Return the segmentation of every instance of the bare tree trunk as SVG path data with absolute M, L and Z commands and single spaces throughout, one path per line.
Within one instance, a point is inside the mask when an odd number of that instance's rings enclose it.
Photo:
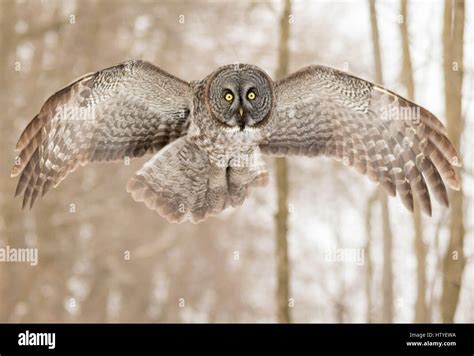
M 373 50 L 375 71 L 375 79 L 377 83 L 382 84 L 383 82 L 383 76 L 381 54 L 378 26 L 377 23 L 377 16 L 375 4 L 375 0 L 369 0 L 370 17 L 371 27 L 371 33 L 373 46 Z
M 423 239 L 423 235 L 422 218 L 419 206 L 414 200 L 414 206 L 413 223 L 415 236 L 414 237 L 414 245 L 417 264 L 417 294 L 415 306 L 415 316 L 414 323 L 425 323 L 430 321 L 430 317 L 426 300 L 427 283 L 426 270 L 426 259 L 427 249 Z
M 14 86 L 16 82 L 12 77 L 15 75 L 13 61 L 16 45 L 16 37 L 15 26 L 17 9 L 16 8 L 16 3 L 11 0 L 1 1 L 0 27 L 2 34 L 2 39 L 0 42 L 1 57 L 0 55 L 0 76 L 2 83 L 2 92 L 0 96 L 0 105 L 3 109 L 3 113 L 7 118 L 11 107 L 10 103 L 13 101 Z M 0 246 L 3 247 L 15 244 L 15 237 L 21 234 L 15 227 L 19 227 L 18 218 L 7 205 L 7 198 L 11 200 L 11 184 L 8 176 L 5 171 L 0 180 L 1 190 L 5 197 L 0 200 Z M 18 287 L 18 278 L 15 277 L 15 264 L 9 263 L 0 263 L 0 322 L 9 322 L 14 309 Z M 10 142 L 3 138 L 0 142 L 1 155 L 0 159 L 3 164 L 11 163 L 8 155 Z M 13 123 L 3 119 L 0 125 L 2 132 L 13 132 Z
M 371 255 L 371 248 L 373 239 L 372 228 L 372 217 L 373 207 L 378 197 L 379 189 L 373 193 L 368 202 L 366 214 L 366 227 L 367 237 L 365 249 L 365 261 L 366 269 L 365 288 L 367 305 L 366 306 L 366 320 L 368 324 L 374 322 L 373 313 L 373 301 L 372 294 L 373 272 L 373 265 Z
M 382 208 L 383 234 L 384 238 L 383 249 L 383 276 L 382 280 L 383 290 L 383 305 L 382 322 L 389 323 L 393 322 L 393 281 L 392 258 L 392 245 L 393 237 L 390 222 L 390 218 L 386 193 L 382 191 L 382 200 L 381 204 Z
M 402 22 L 400 26 L 402 45 L 403 60 L 402 65 L 401 79 L 407 90 L 407 95 L 410 100 L 414 100 L 415 92 L 414 85 L 412 64 L 409 44 L 408 21 L 407 0 L 400 0 L 400 11 L 402 18 Z
M 275 162 L 276 166 L 277 209 L 275 217 L 276 229 L 276 246 L 277 268 L 277 320 L 281 323 L 290 323 L 289 298 L 289 270 L 288 251 L 287 236 L 288 228 L 287 224 L 288 216 L 288 175 L 286 158 L 276 158 Z M 291 0 L 285 0 L 284 9 L 280 19 L 280 38 L 278 54 L 278 65 L 276 73 L 276 79 L 280 78 L 287 74 L 289 58 L 288 44 L 291 6 Z
M 423 240 L 423 231 L 421 214 L 419 206 L 415 200 L 414 205 L 413 223 L 415 235 L 414 238 L 414 245 L 417 262 L 417 295 L 415 307 L 415 322 L 420 323 L 428 322 L 429 318 L 426 300 L 426 291 L 427 287 L 426 276 L 426 246 Z M 401 76 L 402 82 L 405 86 L 407 90 L 407 95 L 408 99 L 413 100 L 415 96 L 415 91 L 411 58 L 409 43 L 407 0 L 400 0 L 400 13 L 402 17 L 402 21 L 400 25 L 403 57 Z
M 448 127 L 448 135 L 459 152 L 461 135 L 463 129 L 462 106 L 463 62 L 463 52 L 465 5 L 463 0 L 445 1 L 443 37 L 444 59 L 445 104 Z M 463 194 L 461 190 L 451 195 L 450 239 L 443 263 L 443 284 L 441 312 L 443 323 L 453 323 L 459 297 L 465 260 L 463 249 L 464 241 L 463 204 Z
M 383 263 L 383 275 L 382 279 L 383 293 L 383 301 L 382 322 L 389 323 L 393 321 L 393 282 L 392 259 L 392 240 L 393 240 L 390 222 L 390 218 L 387 195 L 382 191 L 380 195 L 382 212 L 383 236 L 383 254 L 384 258 Z M 379 84 L 383 84 L 383 78 L 381 54 L 377 21 L 377 15 L 375 5 L 375 0 L 369 0 L 371 28 L 374 55 L 375 73 L 375 79 Z

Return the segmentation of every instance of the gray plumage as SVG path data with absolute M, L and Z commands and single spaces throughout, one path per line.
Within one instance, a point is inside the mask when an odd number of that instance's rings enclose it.
M 11 175 L 20 177 L 15 195 L 23 194 L 23 206 L 33 205 L 36 199 L 58 184 L 77 167 L 93 161 L 108 161 L 141 156 L 149 152 L 158 152 L 128 181 L 127 190 L 134 198 L 173 222 L 204 220 L 208 215 L 217 214 L 230 205 L 236 207 L 243 203 L 250 187 L 265 185 L 269 179 L 262 154 L 282 155 L 331 156 L 356 169 L 382 185 L 391 196 L 398 194 L 406 207 L 413 211 L 413 193 L 417 197 L 424 212 L 431 216 L 431 201 L 429 191 L 444 205 L 448 206 L 446 186 L 459 190 L 459 181 L 454 166 L 459 166 L 459 159 L 442 123 L 430 112 L 386 89 L 346 73 L 322 66 L 309 66 L 279 81 L 275 82 L 258 67 L 242 64 L 223 66 L 200 81 L 185 82 L 144 61 L 131 61 L 82 77 L 49 98 L 21 135 L 17 145 L 19 154 Z

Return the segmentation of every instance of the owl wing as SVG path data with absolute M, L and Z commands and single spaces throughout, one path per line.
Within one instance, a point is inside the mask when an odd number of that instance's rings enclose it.
M 138 60 L 125 62 L 116 66 L 83 76 L 49 98 L 35 117 L 27 126 L 19 138 L 16 148 L 19 152 L 11 176 L 20 175 L 15 195 L 23 194 L 23 207 L 29 202 L 31 208 L 38 196 L 43 195 L 53 186 L 57 186 L 67 175 L 79 166 L 94 161 L 106 161 L 122 159 L 126 157 L 138 157 L 152 151 L 157 150 L 186 133 L 188 117 L 192 103 L 192 91 L 189 84 L 163 71 L 147 62 Z
M 461 165 L 455 148 L 448 138 L 446 129 L 436 117 L 425 109 L 380 86 L 331 68 L 320 66 L 310 66 L 292 74 L 276 83 L 276 105 L 275 116 L 269 127 L 269 134 L 260 147 L 264 153 L 276 155 L 298 155 L 309 156 L 326 155 L 342 161 L 347 165 L 352 166 L 375 182 L 379 182 L 391 196 L 395 196 L 397 192 L 406 207 L 413 212 L 413 191 L 417 197 L 424 212 L 431 216 L 431 202 L 427 185 L 431 192 L 443 205 L 448 206 L 448 198 L 445 184 L 455 190 L 459 189 L 459 179 L 454 167 Z

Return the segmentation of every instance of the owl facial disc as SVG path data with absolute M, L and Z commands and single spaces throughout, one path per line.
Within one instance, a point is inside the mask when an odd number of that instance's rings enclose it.
M 257 67 L 249 65 L 231 65 L 220 68 L 210 79 L 209 92 L 209 104 L 211 111 L 212 117 L 227 127 L 244 129 L 247 128 L 255 128 L 264 123 L 269 116 L 274 102 L 272 82 L 268 75 L 263 71 Z

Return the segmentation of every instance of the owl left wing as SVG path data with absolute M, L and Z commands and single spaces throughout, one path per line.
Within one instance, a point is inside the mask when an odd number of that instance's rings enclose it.
M 395 196 L 397 192 L 406 207 L 413 212 L 413 191 L 417 197 L 424 212 L 431 216 L 431 202 L 428 187 L 440 203 L 448 207 L 448 200 L 446 185 L 455 190 L 460 189 L 458 176 L 453 166 L 460 166 L 458 155 L 455 148 L 448 138 L 446 129 L 436 117 L 425 109 L 380 86 L 337 70 L 322 66 L 309 66 L 277 82 L 275 90 L 276 104 L 274 116 L 269 126 L 269 133 L 259 147 L 265 153 L 279 156 L 292 155 L 314 156 L 323 155 L 335 158 L 365 174 L 372 180 L 381 184 L 390 195 Z
M 193 97 L 192 90 L 189 84 L 165 72 L 148 62 L 141 60 L 133 60 L 83 76 L 50 97 L 35 117 L 27 126 L 19 138 L 16 148 L 18 153 L 11 175 L 19 177 L 15 195 L 23 195 L 23 207 L 29 203 L 30 207 L 34 204 L 35 200 L 57 185 L 79 166 L 92 162 L 103 162 L 143 156 L 146 153 L 159 150 L 170 142 L 186 134 Z

